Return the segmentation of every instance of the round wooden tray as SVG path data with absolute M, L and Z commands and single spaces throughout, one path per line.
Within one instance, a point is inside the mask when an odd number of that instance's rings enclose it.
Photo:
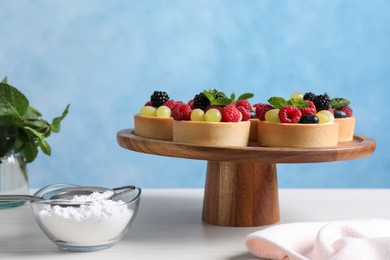
M 149 139 L 134 135 L 133 129 L 125 129 L 117 132 L 117 140 L 120 146 L 133 151 L 164 156 L 192 159 L 208 160 L 202 218 L 206 223 L 225 226 L 259 226 L 271 224 L 278 222 L 280 218 L 279 213 L 278 186 L 277 181 L 276 163 L 303 163 L 328 162 L 359 159 L 370 155 L 375 151 L 376 143 L 373 139 L 359 135 L 355 135 L 353 141 L 339 143 L 337 147 L 315 149 L 262 147 L 253 142 L 246 147 L 215 147 Z

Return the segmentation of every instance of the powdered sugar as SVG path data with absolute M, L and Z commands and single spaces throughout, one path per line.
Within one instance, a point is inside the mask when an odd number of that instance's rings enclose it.
M 106 198 L 111 194 L 97 192 L 87 196 L 76 196 L 70 201 L 73 203 L 88 202 L 87 204 L 83 204 L 78 207 L 71 206 L 67 207 L 45 205 L 39 210 L 38 215 L 44 227 L 57 239 L 74 246 L 92 246 L 106 244 L 108 241 L 116 239 L 126 227 L 134 212 L 122 201 L 114 201 Z

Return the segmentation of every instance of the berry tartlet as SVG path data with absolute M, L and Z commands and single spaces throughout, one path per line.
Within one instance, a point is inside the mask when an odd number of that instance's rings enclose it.
M 332 99 L 331 100 L 331 106 L 334 111 L 335 122 L 339 124 L 339 134 L 338 138 L 340 142 L 353 141 L 356 120 L 353 116 L 353 111 L 351 107 L 350 106 L 350 101 L 346 99 L 342 98 L 334 98 Z
M 233 93 L 229 99 L 225 94 L 214 89 L 215 90 L 204 91 L 198 94 L 187 104 L 181 104 L 177 106 L 172 110 L 173 122 L 173 141 L 177 142 L 215 146 L 247 146 L 249 140 L 251 111 L 252 107 L 247 99 L 254 95 L 248 93 L 241 95 L 236 101 Z
M 134 134 L 142 137 L 161 140 L 172 141 L 173 137 L 173 129 L 172 124 L 173 120 L 171 114 L 172 109 L 176 106 L 178 102 L 171 100 L 166 92 L 162 91 L 154 91 L 149 100 L 140 110 L 139 114 L 134 115 Z
M 328 94 L 318 95 L 319 96 L 310 93 L 302 94 L 297 92 L 292 94 L 288 101 L 280 97 L 273 97 L 268 100 L 268 104 L 257 105 L 256 113 L 259 120 L 258 125 L 258 142 L 259 146 L 278 147 L 307 148 L 321 148 L 338 146 L 338 134 L 339 128 L 338 124 L 334 123 L 334 116 L 330 107 L 330 100 Z

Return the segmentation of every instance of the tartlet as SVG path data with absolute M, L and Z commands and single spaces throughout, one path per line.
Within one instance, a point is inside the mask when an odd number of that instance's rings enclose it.
M 159 140 L 172 141 L 173 137 L 173 129 L 172 125 L 173 119 L 171 118 L 163 118 L 143 116 L 136 114 L 134 117 L 134 134 L 141 137 L 155 139 Z
M 190 121 L 179 121 L 173 120 L 173 141 L 176 142 L 188 143 L 201 145 L 220 146 L 224 147 L 233 146 L 247 146 L 249 138 L 250 126 L 251 125 L 249 121 L 235 122 L 212 122 Z
M 275 123 L 263 121 L 259 121 L 257 126 L 258 128 L 258 143 L 260 146 L 277 147 L 306 148 L 321 148 L 338 146 L 339 125 L 337 123 L 321 124 L 297 124 Z
M 338 140 L 340 142 L 352 141 L 354 136 L 355 123 L 356 121 L 355 117 L 349 117 L 345 118 L 335 118 L 335 122 L 339 125 L 339 129 Z

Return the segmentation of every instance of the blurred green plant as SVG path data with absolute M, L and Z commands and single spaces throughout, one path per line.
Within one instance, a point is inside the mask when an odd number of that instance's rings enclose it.
M 13 148 L 15 153 L 22 153 L 27 164 L 31 162 L 38 156 L 39 149 L 45 154 L 51 156 L 51 147 L 45 139 L 50 136 L 52 132 L 56 133 L 60 132 L 61 125 L 61 121 L 65 118 L 68 113 L 70 104 L 68 104 L 65 109 L 59 117 L 55 117 L 50 123 L 42 118 L 42 114 L 36 109 L 30 105 L 28 98 L 16 88 L 8 84 L 8 80 L 6 76 L 0 83 L 0 136 L 1 140 L 0 145 L 0 157 L 4 156 Z

